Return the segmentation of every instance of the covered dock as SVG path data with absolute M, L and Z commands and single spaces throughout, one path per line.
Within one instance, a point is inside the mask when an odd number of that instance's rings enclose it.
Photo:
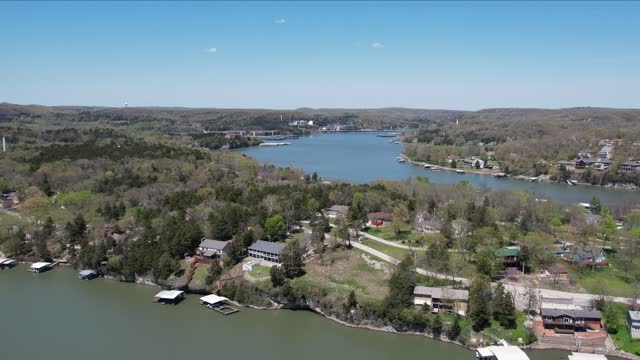
M 571 360 L 607 360 L 606 356 L 599 354 L 584 353 L 572 352 L 572 354 L 568 355 L 568 359 Z
M 17 261 L 11 259 L 5 258 L 0 258 L 0 269 L 11 268 L 17 265 Z
M 476 356 L 479 360 L 529 360 L 529 358 L 523 350 L 516 346 L 506 345 L 504 346 L 491 346 L 477 349 Z
M 29 271 L 37 273 L 46 272 L 44 271 L 50 270 L 53 264 L 48 262 L 37 262 L 30 265 Z
M 239 310 L 228 305 L 229 301 L 226 297 L 219 296 L 214 294 L 211 294 L 200 298 L 200 303 L 208 308 L 223 314 L 226 315 L 232 314 L 239 311 Z
M 184 291 L 176 290 L 164 290 L 154 295 L 153 302 L 164 304 L 176 304 L 184 299 Z
M 86 269 L 79 272 L 79 278 L 83 280 L 90 280 L 95 278 L 98 277 L 98 272 L 95 270 L 90 269 Z

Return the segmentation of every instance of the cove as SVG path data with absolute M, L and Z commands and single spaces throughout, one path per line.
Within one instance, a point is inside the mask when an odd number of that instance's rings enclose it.
M 395 359 L 474 360 L 474 352 L 455 345 L 419 336 L 393 334 L 346 327 L 308 311 L 242 309 L 239 313 L 226 317 L 205 308 L 198 303 L 196 295 L 190 295 L 181 303 L 175 306 L 154 304 L 151 299 L 158 289 L 151 286 L 121 283 L 101 278 L 90 281 L 79 280 L 75 271 L 67 267 L 59 267 L 42 274 L 28 273 L 24 264 L 12 269 L 0 271 L 0 318 L 3 322 L 0 350 L 3 359 L 37 359 L 41 358 L 79 360 L 91 359 L 96 360 L 130 359 L 168 360 L 193 358 L 294 360 L 299 359 L 321 360 L 332 359 L 371 360 Z M 567 360 L 567 351 L 526 351 L 532 360 Z
M 470 174 L 460 174 L 449 171 L 434 172 L 415 165 L 399 163 L 395 158 L 403 151 L 403 146 L 389 143 L 389 138 L 379 137 L 372 133 L 333 133 L 329 134 L 320 134 L 289 140 L 290 145 L 278 147 L 254 147 L 242 150 L 243 153 L 260 161 L 280 166 L 292 166 L 301 169 L 310 174 L 315 171 L 320 176 L 329 180 L 341 180 L 353 183 L 366 183 L 380 179 L 391 180 L 405 180 L 414 176 L 428 176 L 432 183 L 454 184 L 466 179 L 477 188 L 485 187 L 495 189 L 521 190 L 534 193 L 538 197 L 566 203 L 589 202 L 593 196 L 597 196 L 604 202 L 609 204 L 622 203 L 626 201 L 640 201 L 640 191 L 604 188 L 593 186 L 573 186 L 557 183 L 534 183 L 527 181 L 512 179 L 498 179 L 488 175 Z

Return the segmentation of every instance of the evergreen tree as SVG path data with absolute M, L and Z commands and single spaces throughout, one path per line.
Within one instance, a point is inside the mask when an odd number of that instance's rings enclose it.
M 448 333 L 447 335 L 449 339 L 454 340 L 458 338 L 460 336 L 461 332 L 461 327 L 459 319 L 459 316 L 456 316 L 453 323 L 449 329 Z
M 408 255 L 399 263 L 389 280 L 389 293 L 386 298 L 385 302 L 387 309 L 393 309 L 412 306 L 413 302 L 413 293 L 416 283 L 415 265 L 412 257 Z
M 292 241 L 294 242 L 289 243 L 285 249 L 282 253 L 280 257 L 285 277 L 292 279 L 304 275 L 304 268 L 303 255 L 300 249 L 297 241 Z
M 219 262 L 220 261 L 214 260 L 210 266 L 208 270 L 208 273 L 206 278 L 205 281 L 208 286 L 210 286 L 216 282 L 220 277 L 222 273 L 223 270 Z
M 352 202 L 347 214 L 347 220 L 348 226 L 358 231 L 366 224 L 368 220 L 367 216 L 368 212 L 366 207 L 364 195 L 360 192 L 356 192 L 353 197 Z
M 442 332 L 443 327 L 443 323 L 440 314 L 438 313 L 435 318 L 431 324 L 431 328 L 433 333 L 435 337 L 439 337 Z
M 601 202 L 599 198 L 595 196 L 593 196 L 589 204 L 590 206 L 590 210 L 595 214 L 600 214 L 601 210 L 602 210 L 602 206 Z
M 283 286 L 286 280 L 283 269 L 281 267 L 277 266 L 273 266 L 270 270 L 270 279 L 273 287 L 278 287 Z
M 469 295 L 469 316 L 472 322 L 472 326 L 475 331 L 481 331 L 489 325 L 491 318 L 491 311 L 490 307 L 491 299 L 491 290 L 490 279 L 484 275 L 478 275 L 473 280 L 470 286 Z
M 281 241 L 285 239 L 287 235 L 286 227 L 284 219 L 281 214 L 276 214 L 266 219 L 264 228 L 265 232 L 269 240 L 274 242 Z

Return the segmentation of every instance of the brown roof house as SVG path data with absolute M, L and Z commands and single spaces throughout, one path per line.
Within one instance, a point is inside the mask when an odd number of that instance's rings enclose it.
M 228 248 L 231 241 L 223 241 L 207 239 L 203 239 L 198 247 L 198 253 L 203 257 L 211 259 L 221 258 L 222 256 Z

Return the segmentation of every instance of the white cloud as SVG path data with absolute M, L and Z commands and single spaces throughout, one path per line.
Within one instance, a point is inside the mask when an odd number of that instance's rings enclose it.
M 204 51 L 208 53 L 215 53 L 217 52 L 217 48 L 213 47 L 209 48 L 206 48 Z
M 376 49 L 384 48 L 384 44 L 383 44 L 380 42 L 375 42 L 371 43 L 370 47 Z
M 286 19 L 282 18 L 274 20 L 274 23 L 280 25 L 280 24 L 284 24 L 286 23 Z

